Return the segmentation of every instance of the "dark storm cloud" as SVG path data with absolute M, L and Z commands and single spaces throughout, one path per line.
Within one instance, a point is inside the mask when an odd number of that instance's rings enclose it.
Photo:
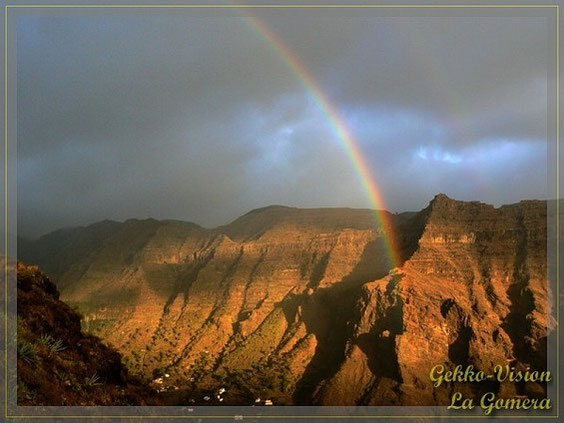
M 298 206 L 336 206 L 371 207 L 355 170 L 329 124 L 326 116 L 279 53 L 241 16 L 196 16 L 189 14 L 124 14 L 20 17 L 18 21 L 17 57 L 18 119 L 18 230 L 31 237 L 62 226 L 88 223 L 106 218 L 123 219 L 132 217 L 179 218 L 210 226 L 225 223 L 250 209 L 274 203 Z M 328 14 L 262 13 L 261 18 L 302 60 L 344 118 L 360 145 L 392 211 L 421 209 L 439 190 L 460 199 L 477 199 L 498 204 L 546 196 L 547 24 L 544 18 L 497 17 L 401 18 Z

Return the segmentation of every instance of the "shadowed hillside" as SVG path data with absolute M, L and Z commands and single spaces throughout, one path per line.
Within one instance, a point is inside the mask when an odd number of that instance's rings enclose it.
M 99 338 L 81 332 L 79 315 L 59 299 L 59 294 L 54 284 L 36 268 L 19 263 L 17 270 L 18 327 L 17 331 L 18 383 L 17 387 L 18 405 L 144 405 L 155 404 L 155 392 L 136 378 L 129 376 L 127 370 L 121 363 L 121 355 L 113 349 L 103 344 Z

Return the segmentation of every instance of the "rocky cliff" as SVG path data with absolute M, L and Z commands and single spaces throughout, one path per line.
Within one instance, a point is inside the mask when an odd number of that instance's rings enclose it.
M 83 328 L 114 344 L 126 357 L 130 370 L 153 380 L 160 390 L 228 387 L 224 403 L 252 403 L 256 397 L 272 398 L 276 404 L 444 404 L 455 385 L 433 390 L 428 377 L 429 368 L 441 362 L 448 367 L 468 363 L 485 370 L 498 363 L 544 368 L 547 332 L 551 326 L 546 289 L 546 203 L 532 200 L 498 208 L 475 202 L 458 202 L 440 194 L 420 213 L 391 216 L 402 250 L 401 266 L 392 265 L 386 253 L 383 231 L 375 224 L 373 211 L 346 209 L 299 209 L 275 206 L 253 211 L 228 225 L 212 230 L 178 221 L 130 220 L 123 223 L 105 221 L 88 227 L 59 231 L 26 246 L 23 257 L 41 265 L 56 279 L 64 300 L 78 307 L 83 314 Z M 544 386 L 495 386 L 504 392 L 543 395 Z
M 325 404 L 349 403 L 351 399 L 358 404 L 424 404 L 447 403 L 454 390 L 464 392 L 468 398 L 490 390 L 507 397 L 516 395 L 543 396 L 546 387 L 535 384 L 499 384 L 492 382 L 467 386 L 452 384 L 434 390 L 428 377 L 432 366 L 443 364 L 447 370 L 459 365 L 473 365 L 475 369 L 491 374 L 495 365 L 508 365 L 517 369 L 546 370 L 546 339 L 548 330 L 554 326 L 547 296 L 546 202 L 528 201 L 499 208 L 476 202 L 467 203 L 455 201 L 439 194 L 418 217 L 423 228 L 416 251 L 399 270 L 379 280 L 365 284 L 357 306 L 361 314 L 346 348 L 346 357 L 338 371 L 320 390 L 318 401 Z

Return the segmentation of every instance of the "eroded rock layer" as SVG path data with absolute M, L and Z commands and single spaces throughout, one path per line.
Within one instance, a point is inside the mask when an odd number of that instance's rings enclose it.
M 470 364 L 487 371 L 499 363 L 544 368 L 547 335 L 550 325 L 546 281 L 546 202 L 530 201 L 498 208 L 475 202 L 458 202 L 440 194 L 420 213 L 391 216 L 402 248 L 401 268 L 389 261 L 384 237 L 370 210 L 336 209 L 298 209 L 276 206 L 255 210 L 226 226 L 211 230 L 177 221 L 132 220 L 121 223 L 108 221 L 87 227 L 56 232 L 26 246 L 25 258 L 43 266 L 57 282 L 65 301 L 77 305 L 83 314 L 83 328 L 107 340 L 125 355 L 130 370 L 159 381 L 163 390 L 179 386 L 187 389 L 229 385 L 234 396 L 225 400 L 240 403 L 267 396 L 279 404 L 445 404 L 455 385 L 433 389 L 428 376 L 430 367 L 441 362 L 447 367 Z M 508 393 L 543 395 L 544 386 L 494 386 Z M 471 393 L 491 386 L 476 386 Z
M 346 358 L 335 375 L 330 378 L 319 394 L 319 402 L 326 404 L 346 403 L 369 404 L 447 404 L 452 392 L 459 391 L 470 397 L 492 390 L 502 395 L 544 395 L 545 387 L 535 384 L 488 383 L 467 385 L 451 384 L 434 389 L 429 378 L 430 370 L 439 363 L 452 370 L 459 365 L 492 374 L 496 365 L 515 367 L 519 369 L 546 370 L 546 344 L 547 328 L 553 327 L 547 297 L 546 233 L 546 202 L 528 201 L 498 209 L 478 202 L 462 203 L 439 194 L 420 215 L 424 228 L 416 251 L 399 270 L 379 280 L 365 284 L 358 305 L 361 316 L 347 345 Z

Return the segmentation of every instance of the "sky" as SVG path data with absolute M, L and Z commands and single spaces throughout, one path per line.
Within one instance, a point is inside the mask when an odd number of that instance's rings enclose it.
M 439 191 L 459 200 L 477 200 L 496 205 L 547 197 L 547 78 L 549 53 L 547 20 L 541 17 L 477 16 L 383 16 L 374 11 L 354 14 L 335 11 L 253 11 L 263 26 L 277 36 L 307 70 L 346 128 L 368 167 L 384 201 L 373 205 L 356 168 L 332 123 L 298 72 L 242 11 L 187 11 L 179 12 L 93 12 L 21 15 L 17 22 L 17 150 L 18 234 L 32 238 L 59 228 L 87 224 L 106 219 L 123 220 L 131 218 L 181 219 L 209 227 L 225 224 L 252 209 L 273 204 L 301 207 L 378 207 L 397 212 L 423 209 Z

